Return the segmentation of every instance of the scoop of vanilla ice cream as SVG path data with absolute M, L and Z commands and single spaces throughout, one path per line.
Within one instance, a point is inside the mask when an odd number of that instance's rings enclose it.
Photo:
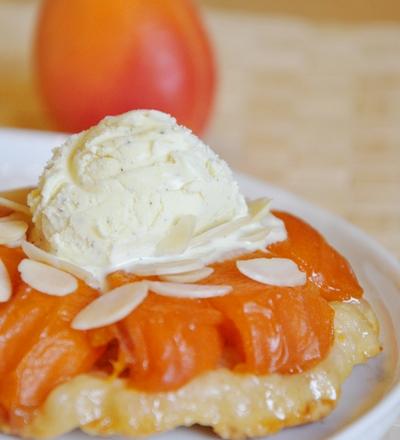
M 248 209 L 229 168 L 212 150 L 186 128 L 178 125 L 172 116 L 156 111 L 139 110 L 114 117 L 106 117 L 97 125 L 84 132 L 69 137 L 63 145 L 55 150 L 40 179 L 38 187 L 30 195 L 28 201 L 32 211 L 34 225 L 31 240 L 41 248 L 59 257 L 84 267 L 105 268 L 117 267 L 128 261 L 141 260 L 155 255 L 157 244 L 167 235 L 169 230 L 182 216 L 191 215 L 195 216 L 195 234 L 222 223 L 246 215 Z

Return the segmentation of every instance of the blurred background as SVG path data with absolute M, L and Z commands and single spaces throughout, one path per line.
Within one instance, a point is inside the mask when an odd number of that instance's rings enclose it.
M 198 66 L 194 72 L 199 95 L 188 95 L 188 101 L 207 95 L 209 99 L 202 111 L 205 122 L 193 127 L 236 169 L 250 174 L 291 191 L 346 218 L 373 236 L 394 253 L 400 256 L 400 2 L 396 0 L 343 0 L 329 1 L 307 0 L 199 0 L 196 4 L 208 35 L 216 66 L 209 55 L 193 56 Z M 61 129 L 74 131 L 73 121 L 65 127 L 55 123 L 54 117 L 74 84 L 66 84 L 63 93 L 58 93 L 59 87 L 52 79 L 54 65 L 46 65 L 47 60 L 62 62 L 54 55 L 53 34 L 64 32 L 62 44 L 72 44 L 76 32 L 51 21 L 51 12 L 47 16 L 38 49 L 34 53 L 33 48 L 37 33 L 40 0 L 0 0 L 0 126 L 48 130 Z M 119 27 L 115 26 L 114 41 L 101 41 L 106 54 L 108 45 L 117 49 Z M 200 47 L 199 37 L 190 34 L 188 48 Z M 58 66 L 58 73 L 68 74 L 70 60 L 65 56 L 65 68 Z M 182 25 L 183 32 L 190 32 L 191 22 Z M 65 15 L 62 9 L 54 14 L 58 20 Z M 204 73 L 202 67 L 205 62 L 211 70 Z M 61 0 L 64 6 L 78 1 Z M 92 6 L 107 2 L 92 0 Z M 216 70 L 217 82 L 209 75 Z M 108 2 L 109 7 L 123 1 Z

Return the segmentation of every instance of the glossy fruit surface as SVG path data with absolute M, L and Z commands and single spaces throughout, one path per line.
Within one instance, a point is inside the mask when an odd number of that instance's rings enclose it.
M 18 270 L 18 266 L 20 262 L 25 256 L 21 248 L 11 248 L 4 246 L 0 246 L 0 258 L 7 269 L 11 281 L 14 289 L 16 289 L 20 281 L 20 278 Z M 0 303 L 0 311 L 2 306 Z
M 70 325 L 73 318 L 84 306 L 97 297 L 97 292 L 80 283 L 79 294 L 71 294 L 65 297 L 58 297 L 46 295 L 34 290 L 21 281 L 12 299 L 2 306 L 0 317 L 0 405 L 7 410 L 12 424 L 23 423 L 33 409 L 42 403 L 50 391 L 59 384 L 82 372 L 89 370 L 102 350 L 92 348 L 86 333 L 73 330 Z
M 37 26 L 35 61 L 40 92 L 50 115 L 60 129 L 71 132 L 79 131 L 95 124 L 105 116 L 118 114 L 134 109 L 157 109 L 172 114 L 179 122 L 199 133 L 203 130 L 210 114 L 215 90 L 215 67 L 210 43 L 197 11 L 190 0 L 72 0 L 44 0 L 42 5 Z
M 275 215 L 284 221 L 288 236 L 287 241 L 276 243 L 268 247 L 273 256 L 283 257 L 291 259 L 297 263 L 301 270 L 307 273 L 309 280 L 321 289 L 322 295 L 328 300 L 344 300 L 352 298 L 350 297 L 358 298 L 362 296 L 363 291 L 348 261 L 325 240 L 323 236 L 306 222 L 291 214 L 283 212 L 274 212 Z
M 268 286 L 249 279 L 239 272 L 234 261 L 227 261 L 214 266 L 215 272 L 207 282 L 214 283 L 229 283 L 235 287 L 232 294 L 210 300 L 211 304 L 223 314 L 224 320 L 221 331 L 224 336 L 224 343 L 237 355 L 230 367 L 238 371 L 252 372 L 258 374 L 279 373 L 292 373 L 304 371 L 326 356 L 333 341 L 333 325 L 334 313 L 328 302 L 321 297 L 319 290 L 311 283 L 296 288 Z M 256 253 L 245 256 L 247 258 L 260 258 L 263 253 Z
M 164 391 L 177 389 L 199 374 L 215 369 L 218 365 L 221 356 L 222 342 L 217 326 L 221 319 L 221 314 L 200 300 L 166 298 L 151 294 L 141 306 L 125 319 L 117 325 L 118 339 L 129 369 L 130 381 L 135 388 L 150 391 Z

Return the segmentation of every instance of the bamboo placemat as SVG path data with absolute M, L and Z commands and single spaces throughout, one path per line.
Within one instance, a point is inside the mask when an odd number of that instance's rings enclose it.
M 400 257 L 400 25 L 367 24 L 349 25 L 321 24 L 286 18 L 270 18 L 266 16 L 234 12 L 211 11 L 206 15 L 217 47 L 220 64 L 220 92 L 213 126 L 209 134 L 210 141 L 234 167 L 292 191 L 343 216 L 373 236 L 394 253 Z

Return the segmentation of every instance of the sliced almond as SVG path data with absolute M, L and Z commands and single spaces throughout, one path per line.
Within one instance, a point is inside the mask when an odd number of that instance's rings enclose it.
M 0 197 L 0 206 L 2 206 L 18 212 L 21 212 L 27 215 L 31 216 L 31 212 L 28 206 L 21 204 L 3 197 Z
M 266 226 L 255 230 L 248 233 L 244 234 L 239 239 L 247 241 L 251 242 L 256 242 L 261 241 L 266 239 L 267 235 L 271 232 L 271 228 Z
M 112 324 L 117 322 L 129 315 L 133 310 L 143 302 L 147 295 L 148 291 L 148 286 L 146 282 L 133 282 L 135 283 L 126 284 L 116 288 L 99 297 L 83 309 L 74 319 L 72 323 L 72 328 L 79 330 L 85 330 L 97 328 Z
M 24 238 L 26 232 L 28 228 L 28 224 L 26 222 L 18 220 L 13 220 L 7 221 L 0 222 L 0 244 L 5 244 L 14 243 Z
M 296 263 L 289 259 L 283 258 L 255 258 L 257 259 L 244 260 L 240 260 L 236 262 L 237 267 L 240 272 L 249 278 L 264 284 L 279 286 L 292 287 L 304 285 L 306 282 L 306 275 L 304 272 L 300 271 Z
M 248 202 L 248 208 L 253 221 L 255 221 L 259 220 L 264 217 L 269 213 L 271 200 L 267 198 L 257 198 L 259 199 L 255 199 Z
M 193 259 L 188 259 L 186 260 L 181 260 L 172 262 L 164 263 L 156 263 L 145 265 L 139 265 L 133 268 L 131 271 L 133 273 L 140 276 L 163 275 L 172 274 L 183 273 L 200 269 L 204 267 L 204 265 L 201 260 Z
M 156 255 L 175 255 L 183 253 L 186 250 L 193 235 L 196 221 L 195 216 L 191 215 L 187 215 L 181 217 L 170 229 L 167 234 L 165 238 L 158 243 L 156 251 Z
M 0 258 L 0 302 L 6 302 L 10 299 L 12 292 L 12 286 L 9 274 L 7 269 L 2 260 Z
M 18 270 L 20 271 L 22 280 L 27 284 L 36 290 L 49 295 L 56 296 L 64 296 L 72 293 L 77 289 L 78 285 L 76 278 L 70 274 L 42 263 L 28 259 L 23 259 L 18 266 Z
M 164 296 L 183 298 L 191 298 L 195 299 L 208 298 L 226 295 L 232 291 L 232 287 L 227 285 L 211 285 L 191 284 L 171 283 L 167 282 L 149 281 L 149 289 L 155 293 Z
M 248 224 L 251 220 L 251 216 L 244 216 L 230 222 L 227 222 L 207 230 L 194 238 L 191 243 L 192 246 L 198 246 L 208 242 L 213 239 L 225 237 L 235 232 L 244 226 Z
M 204 279 L 210 276 L 214 271 L 214 269 L 209 267 L 205 267 L 198 270 L 182 273 L 166 275 L 160 277 L 162 281 L 177 283 L 194 283 Z
M 24 252 L 30 259 L 41 262 L 62 270 L 71 274 L 84 281 L 92 287 L 97 288 L 99 287 L 99 282 L 88 272 L 80 267 L 59 258 L 41 249 L 29 242 L 23 240 L 22 244 L 22 248 Z

